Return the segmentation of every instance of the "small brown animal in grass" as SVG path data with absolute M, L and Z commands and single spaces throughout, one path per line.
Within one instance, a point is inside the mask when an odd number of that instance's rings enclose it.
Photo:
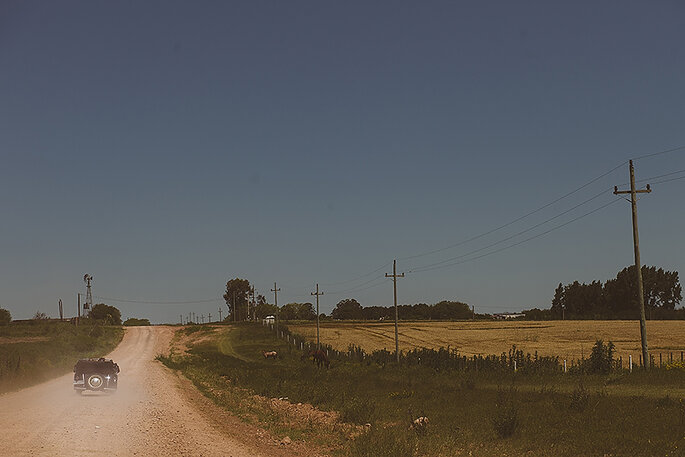
M 302 355 L 302 361 L 306 358 L 312 358 L 313 362 L 315 362 L 319 368 L 323 365 L 327 368 L 331 367 L 330 366 L 330 362 L 327 355 L 325 351 L 320 349 L 316 350 L 313 350 L 308 353 L 308 355 Z
M 272 358 L 277 358 L 277 352 L 275 351 L 262 351 L 263 355 L 265 359 Z

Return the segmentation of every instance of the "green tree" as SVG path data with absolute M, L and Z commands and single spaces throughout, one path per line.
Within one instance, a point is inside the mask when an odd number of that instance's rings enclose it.
M 678 277 L 678 272 L 665 271 L 661 268 L 643 266 L 642 269 L 645 310 L 648 318 L 666 317 L 674 311 L 675 307 L 682 299 L 682 290 Z M 605 286 L 605 300 L 614 317 L 619 318 L 636 318 L 639 314 L 637 277 L 634 265 L 620 271 L 615 278 L 607 282 Z
M 565 289 L 561 282 L 559 284 L 552 300 L 551 313 L 554 318 L 559 319 L 564 318 L 564 308 L 565 302 L 564 291 Z
M 88 317 L 95 320 L 100 320 L 105 321 L 109 325 L 122 325 L 121 313 L 116 307 L 108 305 L 101 303 L 94 305 L 88 314 Z
M 2 308 L 0 308 L 0 325 L 8 325 L 11 321 L 12 320 L 10 311 L 6 309 Z
M 226 302 L 229 312 L 226 320 L 237 320 L 235 321 L 247 320 L 248 316 L 248 298 L 252 288 L 248 280 L 237 278 L 229 280 L 226 284 L 226 291 L 223 297 Z
M 255 309 L 256 315 L 259 320 L 263 319 L 268 316 L 271 315 L 275 316 L 277 310 L 275 305 L 267 303 L 259 303 L 259 299 Z
M 279 311 L 279 319 L 284 320 L 296 320 L 298 313 L 298 303 L 289 303 L 281 307 Z
M 460 302 L 442 300 L 444 301 L 439 302 L 432 306 L 430 313 L 431 319 L 441 320 L 456 319 L 467 319 L 472 317 L 472 312 L 468 304 Z
M 151 325 L 149 319 L 143 318 L 145 319 L 133 318 L 128 318 L 127 320 L 123 322 L 124 327 L 125 326 L 149 326 Z
M 363 312 L 362 307 L 357 300 L 348 298 L 340 301 L 333 310 L 331 315 L 333 319 L 363 319 Z

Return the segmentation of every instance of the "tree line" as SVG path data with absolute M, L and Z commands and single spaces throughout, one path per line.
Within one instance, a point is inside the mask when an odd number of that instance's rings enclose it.
M 526 318 L 536 320 L 563 319 L 638 319 L 640 315 L 637 280 L 635 266 L 629 266 L 620 271 L 615 278 L 605 282 L 593 281 L 588 284 L 576 281 L 565 285 L 560 283 L 556 289 L 549 309 L 534 309 L 525 311 Z M 682 291 L 677 271 L 669 271 L 651 266 L 642 266 L 645 312 L 648 319 L 685 319 L 685 309 L 675 307 L 682 301 Z
M 233 278 L 226 283 L 226 290 L 223 296 L 229 311 L 225 321 L 240 321 L 254 319 L 261 320 L 271 315 L 275 316 L 277 311 L 280 320 L 316 320 L 316 312 L 313 304 L 309 302 L 291 302 L 277 308 L 274 304 L 267 303 L 265 296 L 254 293 L 254 288 L 247 279 Z M 485 317 L 474 313 L 473 309 L 466 303 L 445 300 L 431 305 L 423 303 L 411 305 L 398 305 L 398 311 L 402 320 L 446 320 L 469 319 L 473 317 Z M 322 312 L 319 317 L 326 319 L 330 318 L 344 320 L 379 320 L 394 319 L 395 312 L 393 306 L 362 306 L 355 298 L 346 298 L 337 303 L 329 317 Z

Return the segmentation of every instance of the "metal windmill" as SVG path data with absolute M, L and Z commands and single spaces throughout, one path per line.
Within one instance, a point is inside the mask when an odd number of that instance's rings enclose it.
M 83 310 L 92 308 L 93 301 L 92 297 L 91 282 L 93 279 L 92 275 L 89 274 L 85 274 L 83 278 L 87 285 L 87 290 L 85 304 L 84 302 L 83 309 L 85 309 Z

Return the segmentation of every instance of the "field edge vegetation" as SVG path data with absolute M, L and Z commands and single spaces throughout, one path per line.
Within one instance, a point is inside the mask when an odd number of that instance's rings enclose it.
M 285 339 L 277 339 L 270 329 L 258 325 L 241 324 L 221 327 L 199 326 L 179 330 L 178 334 L 203 333 L 202 337 L 188 344 L 186 349 L 157 357 L 170 368 L 180 370 L 207 396 L 244 419 L 264 425 L 275 433 L 313 442 L 334 454 L 354 456 L 412 455 L 566 455 L 679 455 L 685 444 L 685 406 L 677 388 L 685 382 L 685 372 L 678 367 L 630 374 L 605 371 L 607 361 L 611 364 L 610 343 L 596 344 L 596 355 L 585 369 L 569 374 L 547 369 L 514 371 L 472 366 L 455 367 L 426 364 L 399 364 L 370 357 L 358 359 L 333 359 L 331 369 L 318 369 L 310 362 L 302 359 L 304 343 L 298 344 L 297 336 L 284 331 Z M 327 414 L 329 419 L 317 422 L 317 415 L 295 421 L 278 402 L 286 399 L 293 405 L 308 403 Z M 262 357 L 263 350 L 276 350 L 280 356 L 275 360 Z M 420 426 L 413 422 L 422 416 L 430 421 Z

